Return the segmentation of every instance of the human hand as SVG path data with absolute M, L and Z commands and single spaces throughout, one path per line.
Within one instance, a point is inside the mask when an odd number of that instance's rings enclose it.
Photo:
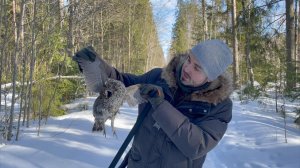
M 162 88 L 159 86 L 151 84 L 142 84 L 140 88 L 140 93 L 143 98 L 149 101 L 154 109 L 156 108 L 163 102 L 164 98 L 164 94 Z
M 79 69 L 82 73 L 83 71 L 83 67 L 81 65 L 82 62 L 86 62 L 86 61 L 90 62 L 94 62 L 97 56 L 97 54 L 92 46 L 88 46 L 88 47 L 83 48 L 74 54 L 76 55 L 73 56 L 73 60 L 77 62 L 78 64 Z

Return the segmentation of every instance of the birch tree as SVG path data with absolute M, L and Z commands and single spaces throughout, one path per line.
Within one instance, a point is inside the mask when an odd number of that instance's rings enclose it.
M 232 35 L 233 53 L 233 75 L 234 87 L 237 88 L 239 87 L 239 82 L 240 84 L 239 77 L 239 57 L 238 44 L 238 40 L 236 26 L 237 28 L 236 19 L 237 19 L 236 12 L 236 0 L 232 0 L 232 19 Z
M 0 50 L 0 84 L 2 84 L 2 76 L 3 66 L 2 68 L 3 64 L 3 53 L 4 47 L 5 46 L 1 45 Z M 5 14 L 4 1 L 2 0 L 0 0 L 0 29 L 2 29 L 3 17 Z M 2 99 L 2 88 L 0 85 L 0 104 Z M 2 105 L 1 103 L 0 105 L 0 113 L 2 110 Z M 0 42 L 1 44 L 3 43 L 2 38 L 0 38 Z M 0 121 L 1 123 L 1 119 Z M 1 35 L 2 37 L 2 34 Z
M 33 5 L 32 10 L 33 18 L 31 26 L 31 32 L 32 30 L 31 37 L 31 50 L 30 67 L 29 77 L 28 100 L 28 104 L 26 110 L 26 126 L 29 127 L 30 113 L 32 109 L 32 92 L 33 78 L 35 65 L 36 55 L 36 27 L 35 27 L 37 23 L 36 22 L 37 3 L 36 0 L 33 0 Z
M 20 38 L 20 54 L 22 61 L 22 78 L 20 98 L 20 109 L 18 117 L 17 131 L 16 136 L 16 140 L 18 140 L 20 126 L 22 113 L 23 109 L 23 99 L 25 96 L 25 83 L 26 67 L 26 63 L 27 57 L 24 53 L 24 23 L 25 5 L 25 0 L 22 0 L 21 3 L 20 7 L 21 9 L 20 16 L 19 20 L 20 19 L 19 23 L 21 24 L 19 26 L 20 28 L 19 34 Z M 24 113 L 23 115 L 25 115 Z
M 294 77 L 295 77 L 294 73 L 295 71 L 295 67 L 293 62 L 295 45 L 295 40 L 294 21 L 294 0 L 288 0 L 284 1 L 286 2 L 286 88 L 289 89 L 295 87 L 295 81 Z
M 16 89 L 17 71 L 17 62 L 19 50 L 19 41 L 18 30 L 17 30 L 20 24 L 19 24 L 17 28 L 16 11 L 16 7 L 17 5 L 15 0 L 12 1 L 13 17 L 13 25 L 12 27 L 14 28 L 15 46 L 15 50 L 12 59 L 13 65 L 12 82 L 13 88 L 12 93 L 12 97 L 10 111 L 9 124 L 8 129 L 7 140 L 10 141 L 13 135 L 12 134 L 13 123 L 14 117 L 14 109 L 16 93 Z
M 202 12 L 203 26 L 203 33 L 204 31 L 203 36 L 203 40 L 209 39 L 208 38 L 208 30 L 207 26 L 208 28 L 207 24 L 206 9 L 206 1 L 204 0 L 202 0 L 202 4 L 201 2 L 202 6 Z
M 247 73 L 250 83 L 250 86 L 253 87 L 254 85 L 254 77 L 253 70 L 251 62 L 251 51 L 250 47 L 251 41 L 251 37 L 253 24 L 251 21 L 251 7 L 255 4 L 253 4 L 248 0 L 244 0 L 246 1 L 242 1 L 243 11 L 243 15 L 244 25 L 246 26 L 245 31 L 246 40 L 245 49 L 245 57 L 246 61 Z
M 74 17 L 75 5 L 75 1 L 71 0 L 69 0 L 69 6 L 68 10 L 69 12 L 68 23 L 67 38 L 68 36 L 67 41 L 67 52 L 70 58 L 71 57 L 74 55 L 74 50 L 73 46 L 74 48 L 73 32 L 73 28 L 74 24 L 73 26 Z

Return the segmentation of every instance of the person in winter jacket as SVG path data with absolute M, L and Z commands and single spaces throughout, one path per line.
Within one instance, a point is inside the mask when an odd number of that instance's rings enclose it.
M 141 75 L 137 75 L 120 72 L 103 61 L 101 65 L 108 77 L 122 81 L 126 87 L 135 84 L 143 84 L 140 89 L 141 96 L 149 101 L 152 108 L 148 112 L 146 109 L 146 103 L 139 105 L 138 109 L 139 113 L 147 113 L 147 115 L 138 131 L 135 135 L 132 145 L 128 155 L 125 159 L 128 168 L 199 168 L 203 166 L 207 153 L 213 149 L 222 138 L 232 117 L 232 102 L 229 97 L 233 89 L 231 77 L 226 71 L 233 60 L 231 51 L 226 44 L 219 40 L 207 40 L 196 45 L 187 52 L 183 54 L 175 54 L 166 67 L 153 69 Z

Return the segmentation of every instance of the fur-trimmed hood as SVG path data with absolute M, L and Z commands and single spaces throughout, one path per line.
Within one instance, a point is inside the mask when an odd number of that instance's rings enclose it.
M 206 89 L 196 92 L 192 93 L 191 98 L 192 100 L 206 102 L 215 104 L 215 105 L 221 102 L 230 96 L 230 95 L 233 91 L 232 82 L 232 78 L 230 74 L 225 72 L 225 73 L 219 76 L 218 78 L 211 82 L 210 86 Z M 172 59 L 164 69 L 163 67 L 162 77 L 167 83 L 168 84 L 170 88 L 174 88 L 176 89 L 178 87 L 176 83 L 175 75 L 176 71 L 176 66 L 186 59 L 186 54 L 181 54 L 172 58 Z

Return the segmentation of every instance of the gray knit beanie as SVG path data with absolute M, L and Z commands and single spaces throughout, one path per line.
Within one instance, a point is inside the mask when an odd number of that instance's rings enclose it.
M 232 53 L 228 46 L 223 42 L 219 40 L 207 40 L 196 45 L 191 49 L 191 53 L 196 57 L 205 73 L 207 76 L 209 81 L 213 81 L 214 80 L 220 75 L 224 73 L 229 65 L 233 62 L 233 58 Z

